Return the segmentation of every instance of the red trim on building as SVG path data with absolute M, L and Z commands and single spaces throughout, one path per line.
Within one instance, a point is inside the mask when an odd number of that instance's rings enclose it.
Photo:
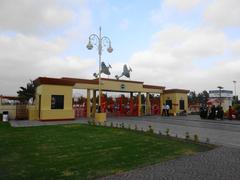
M 163 93 L 167 93 L 165 94 L 170 93 L 189 93 L 190 91 L 189 90 L 181 89 L 168 89 L 163 91 L 165 92 Z
M 74 82 L 75 85 L 75 83 L 79 83 L 94 84 L 98 84 L 98 79 L 88 80 L 90 79 L 84 79 L 72 78 L 64 77 L 60 79 L 66 80 L 72 82 Z
M 155 89 L 164 90 L 166 88 L 163 86 L 159 86 L 147 85 L 143 85 L 143 88 Z
M 13 100 L 19 100 L 19 97 L 13 96 L 2 96 L 1 94 L 0 98 L 4 99 Z
M 60 85 L 73 86 L 77 83 L 92 84 L 98 84 L 98 79 L 91 79 L 93 80 L 87 79 L 70 78 L 66 77 L 58 78 L 38 77 L 34 82 L 35 83 L 38 85 L 45 84 L 56 85 Z M 112 79 L 102 78 L 102 80 L 107 81 L 113 81 L 125 83 L 124 82 L 130 83 L 134 83 L 143 84 L 143 88 L 156 89 L 160 90 L 164 90 L 164 93 L 189 93 L 189 90 L 179 89 L 171 89 L 165 90 L 165 88 L 164 86 L 146 85 L 142 83 L 144 82 L 139 81 L 121 80 Z
M 73 86 L 75 83 L 74 82 L 62 79 L 54 78 L 42 77 L 37 78 L 39 79 L 34 80 L 34 84 L 35 83 L 38 85 L 36 86 L 43 84 L 58 85 Z

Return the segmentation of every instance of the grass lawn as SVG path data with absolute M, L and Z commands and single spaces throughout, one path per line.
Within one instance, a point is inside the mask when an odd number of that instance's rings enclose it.
M 121 172 L 175 158 L 180 156 L 192 154 L 211 149 L 208 147 L 184 142 L 165 137 L 159 137 L 156 135 L 149 135 L 145 133 L 136 132 L 122 129 L 100 127 L 85 125 L 68 125 L 48 126 L 21 128 L 13 128 L 7 123 L 0 123 L 0 179 L 63 179 L 67 178 L 74 179 L 92 179 L 99 177 Z

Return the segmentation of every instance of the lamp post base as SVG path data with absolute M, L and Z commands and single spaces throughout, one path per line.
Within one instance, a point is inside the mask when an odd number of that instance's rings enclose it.
M 102 123 L 106 121 L 106 113 L 105 112 L 103 113 L 95 113 L 95 121 L 98 122 Z

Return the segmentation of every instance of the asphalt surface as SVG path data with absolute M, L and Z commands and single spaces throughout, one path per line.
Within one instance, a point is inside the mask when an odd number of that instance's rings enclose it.
M 113 123 L 114 125 L 124 123 L 127 128 L 130 125 L 133 129 L 136 124 L 139 129 L 148 130 L 150 124 L 155 132 L 159 134 L 159 130 L 163 135 L 168 128 L 172 136 L 177 136 L 185 139 L 186 132 L 188 132 L 192 138 L 196 133 L 202 142 L 205 142 L 208 138 L 212 144 L 221 145 L 228 147 L 233 147 L 240 148 L 240 121 L 220 120 L 201 120 L 198 116 L 176 117 L 172 117 L 150 116 L 146 116 L 144 117 L 130 117 L 108 118 L 108 124 Z

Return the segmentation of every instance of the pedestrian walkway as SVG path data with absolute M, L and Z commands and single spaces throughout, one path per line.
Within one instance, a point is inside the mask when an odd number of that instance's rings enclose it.
M 240 173 L 239 169 L 240 165 L 240 149 L 229 148 L 225 147 L 221 147 L 207 152 L 200 153 L 196 155 L 184 157 L 174 160 L 169 161 L 162 163 L 153 165 L 123 173 L 116 175 L 101 178 L 101 180 L 240 180 Z
M 61 121 L 63 120 L 59 121 L 46 121 L 30 120 L 11 120 L 9 121 L 12 127 L 26 127 L 39 126 L 56 125 L 72 124 L 76 124 L 83 123 L 87 122 L 87 119 L 81 119 L 77 120 L 71 120 Z

